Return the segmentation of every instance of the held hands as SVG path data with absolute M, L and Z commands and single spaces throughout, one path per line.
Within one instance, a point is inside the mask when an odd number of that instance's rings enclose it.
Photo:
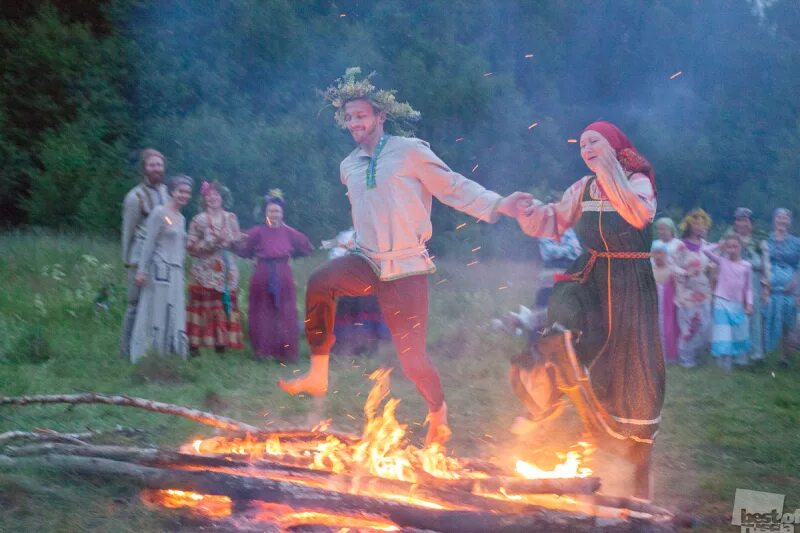
M 135 285 L 140 288 L 142 287 L 146 284 L 147 280 L 147 274 L 139 272 L 135 275 L 134 281 Z
M 498 212 L 509 217 L 515 218 L 523 216 L 527 213 L 533 202 L 533 197 L 531 194 L 517 191 L 509 195 L 501 200 L 497 207 Z

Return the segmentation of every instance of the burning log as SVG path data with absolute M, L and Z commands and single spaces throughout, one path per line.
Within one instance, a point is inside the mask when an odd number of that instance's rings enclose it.
M 355 487 L 375 493 L 407 495 L 485 511 L 496 511 L 512 513 L 540 512 L 542 508 L 534 505 L 487 498 L 470 492 L 472 488 L 472 480 L 438 480 L 442 483 L 428 484 L 417 484 L 359 474 L 348 476 L 297 466 L 286 465 L 276 462 L 263 460 L 255 462 L 240 461 L 220 455 L 196 455 L 152 448 L 138 448 L 118 446 L 100 446 L 48 443 L 18 447 L 8 447 L 6 453 L 13 457 L 25 457 L 57 454 L 55 455 L 90 457 L 148 465 L 158 465 L 174 467 L 210 467 L 223 468 L 229 473 L 234 469 L 248 469 L 244 474 L 233 471 L 234 475 L 268 475 L 277 473 L 285 481 L 305 481 L 314 480 L 324 484 L 328 489 L 345 492 L 352 491 Z M 500 490 L 504 482 L 511 485 L 522 482 L 530 493 L 550 493 L 552 486 L 546 482 L 564 482 L 555 488 L 567 488 L 571 481 L 584 481 L 588 478 L 569 480 L 515 480 L 507 478 L 488 480 L 492 489 L 483 484 L 485 490 Z M 588 490 L 592 485 L 583 486 L 575 483 L 576 488 L 583 491 Z M 512 492 L 521 492 L 519 486 Z
M 159 489 L 177 489 L 205 494 L 228 496 L 233 500 L 256 500 L 291 505 L 293 509 L 326 510 L 333 512 L 364 512 L 384 516 L 400 526 L 444 532 L 525 531 L 545 530 L 550 531 L 639 531 L 645 523 L 651 531 L 670 531 L 670 526 L 641 520 L 604 519 L 600 520 L 590 516 L 545 510 L 529 514 L 517 514 L 464 510 L 431 509 L 374 497 L 341 493 L 285 481 L 234 475 L 219 472 L 178 470 L 148 467 L 100 458 L 59 455 L 44 455 L 35 459 L 54 470 L 113 480 L 133 481 L 148 488 Z M 21 459 L 9 459 L 12 463 L 16 463 Z
M 0 405 L 25 405 L 37 403 L 58 403 L 81 404 L 95 403 L 134 407 L 160 413 L 179 416 L 224 430 L 256 434 L 264 433 L 262 429 L 236 420 L 191 408 L 150 400 L 122 395 L 108 395 L 96 393 L 84 393 L 82 394 L 42 395 L 11 397 L 0 397 Z
M 600 479 L 596 477 L 540 479 L 521 479 L 506 477 L 495 477 L 483 479 L 472 480 L 479 490 L 488 491 L 498 491 L 502 489 L 509 493 L 518 494 L 591 494 L 599 490 L 601 484 Z

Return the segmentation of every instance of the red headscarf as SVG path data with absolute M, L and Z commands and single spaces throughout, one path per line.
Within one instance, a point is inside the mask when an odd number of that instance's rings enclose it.
M 594 131 L 603 136 L 616 151 L 616 156 L 623 169 L 629 172 L 640 173 L 647 175 L 651 183 L 654 195 L 656 191 L 655 175 L 651 165 L 637 150 L 625 134 L 615 125 L 606 121 L 598 121 L 590 124 L 583 130 L 584 132 L 589 130 Z

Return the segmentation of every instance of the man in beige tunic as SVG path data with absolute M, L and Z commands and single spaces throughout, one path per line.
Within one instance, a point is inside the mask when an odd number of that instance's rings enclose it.
M 329 352 L 335 341 L 334 326 L 337 297 L 375 294 L 392 336 L 401 367 L 428 404 L 430 423 L 426 442 L 444 442 L 451 435 L 447 422 L 447 410 L 438 373 L 428 357 L 425 349 L 428 309 L 428 275 L 436 270 L 425 244 L 432 236 L 431 214 L 432 198 L 486 222 L 495 222 L 501 213 L 512 217 L 530 195 L 515 193 L 505 198 L 453 171 L 434 154 L 427 143 L 419 139 L 388 135 L 383 130 L 387 118 L 397 121 L 417 119 L 419 114 L 406 103 L 397 102 L 392 92 L 375 90 L 368 79 L 356 80 L 359 69 L 349 69 L 338 85 L 328 90 L 326 96 L 337 109 L 337 122 L 349 130 L 358 147 L 340 164 L 340 177 L 348 192 L 355 232 L 355 248 L 353 253 L 331 260 L 317 269 L 310 277 L 306 293 L 305 333 L 311 352 L 311 367 L 308 373 L 292 381 L 280 380 L 279 385 L 290 394 L 306 392 L 317 397 L 327 393 Z
M 134 281 L 146 232 L 146 222 L 154 207 L 166 204 L 169 196 L 164 182 L 165 156 L 155 149 L 147 148 L 140 153 L 140 162 L 141 182 L 128 192 L 123 202 L 122 225 L 122 258 L 127 270 L 127 308 L 123 317 L 122 332 L 120 343 L 120 356 L 127 360 L 130 354 L 130 342 L 140 294 L 140 290 Z

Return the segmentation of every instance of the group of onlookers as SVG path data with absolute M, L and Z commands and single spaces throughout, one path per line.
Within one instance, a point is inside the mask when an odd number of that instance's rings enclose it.
M 797 313 L 798 265 L 800 261 L 800 239 L 790 234 L 791 214 L 787 209 L 776 209 L 773 218 L 773 230 L 768 236 L 758 237 L 754 234 L 751 209 L 741 207 L 735 211 L 733 224 L 715 245 L 705 241 L 712 222 L 703 209 L 695 209 L 686 215 L 678 228 L 669 217 L 657 219 L 655 225 L 658 238 L 652 243 L 652 261 L 659 297 L 659 318 L 664 356 L 668 362 L 676 362 L 687 368 L 697 366 L 699 355 L 708 349 L 721 367 L 729 369 L 734 365 L 763 364 L 765 353 L 780 349 L 781 365 L 788 366 Z
M 291 257 L 310 254 L 313 248 L 307 237 L 283 222 L 284 201 L 279 190 L 273 190 L 263 199 L 262 223 L 242 233 L 236 215 L 230 211 L 232 200 L 229 190 L 220 183 L 203 182 L 200 188 L 200 212 L 190 221 L 187 235 L 185 220 L 181 212 L 192 198 L 194 181 L 186 175 L 171 176 L 164 184 L 165 157 L 155 149 L 145 149 L 140 158 L 142 181 L 126 195 L 123 210 L 122 251 L 128 274 L 128 305 L 125 315 L 120 349 L 122 356 L 136 362 L 148 353 L 197 355 L 202 348 L 213 348 L 218 352 L 243 348 L 238 299 L 239 274 L 235 256 L 255 259 L 256 263 L 251 280 L 248 303 L 248 331 L 253 352 L 257 358 L 274 357 L 282 361 L 295 361 L 298 355 L 298 328 L 295 287 L 289 261 Z M 184 262 L 187 251 L 192 258 L 187 303 L 184 285 Z

